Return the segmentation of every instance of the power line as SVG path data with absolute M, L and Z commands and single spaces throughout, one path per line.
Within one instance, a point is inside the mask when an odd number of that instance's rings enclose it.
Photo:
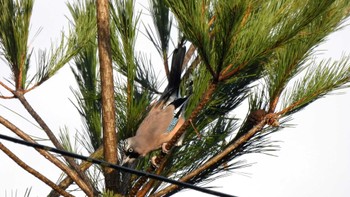
M 109 163 L 105 161 L 92 158 L 66 151 L 35 143 L 33 143 L 22 140 L 8 136 L 0 134 L 0 138 L 9 141 L 23 145 L 29 146 L 35 148 L 42 149 L 51 152 L 57 153 L 61 155 L 70 157 L 101 165 L 105 167 L 109 167 L 118 170 L 133 174 L 140 176 L 144 176 L 150 178 L 180 186 L 185 188 L 189 188 L 195 190 L 205 193 L 217 196 L 228 197 L 235 197 L 235 196 L 215 191 L 200 187 L 184 182 L 182 182 L 170 179 L 166 177 L 146 172 L 141 171 L 126 167 L 114 164 Z

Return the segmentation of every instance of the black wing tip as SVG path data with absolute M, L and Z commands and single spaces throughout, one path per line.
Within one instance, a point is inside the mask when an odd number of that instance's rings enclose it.
M 176 48 L 173 52 L 172 60 L 171 65 L 171 69 L 169 74 L 169 78 L 168 85 L 164 92 L 162 96 L 162 99 L 168 99 L 171 95 L 176 94 L 177 94 L 181 81 L 181 76 L 183 64 L 186 52 L 186 46 L 182 45 L 184 44 L 179 44 L 178 48 Z
M 168 105 L 174 105 L 175 109 L 176 109 L 181 106 L 187 101 L 188 97 L 183 97 L 185 98 L 180 98 L 176 99 L 171 103 Z

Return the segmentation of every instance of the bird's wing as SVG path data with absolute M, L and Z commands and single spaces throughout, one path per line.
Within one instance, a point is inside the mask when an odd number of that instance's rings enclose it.
M 165 106 L 167 107 L 163 108 L 162 105 L 156 105 L 151 109 L 146 117 L 142 122 L 139 127 L 136 133 L 136 134 L 148 139 L 153 140 L 166 131 L 168 127 L 174 116 L 174 112 L 175 108 L 173 105 Z
M 182 46 L 174 50 L 172 61 L 171 70 L 169 76 L 169 82 L 167 87 L 164 92 L 161 96 L 159 100 L 154 104 L 148 114 L 142 122 L 137 130 L 136 135 L 141 135 L 147 138 L 156 138 L 163 133 L 167 131 L 167 129 L 171 122 L 174 116 L 174 112 L 175 108 L 181 106 L 186 99 L 182 98 L 178 99 L 177 96 L 181 80 L 182 65 L 184 58 L 186 50 L 186 46 Z
M 182 66 L 184 59 L 186 50 L 186 46 L 181 46 L 174 50 L 172 61 L 171 70 L 169 74 L 169 82 L 165 90 L 158 101 L 152 105 L 150 110 L 145 118 L 141 123 L 136 133 L 134 140 L 136 147 L 141 155 L 144 155 L 151 151 L 156 149 L 160 147 L 163 142 L 164 144 L 165 138 L 169 135 L 165 135 L 170 124 L 174 117 L 174 112 L 176 107 L 181 106 L 184 101 L 182 100 L 177 101 L 179 92 L 179 88 L 181 81 Z

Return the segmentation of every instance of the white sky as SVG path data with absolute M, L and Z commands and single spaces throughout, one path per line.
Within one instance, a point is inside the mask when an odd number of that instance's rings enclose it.
M 345 94 L 328 96 L 317 101 L 295 115 L 291 123 L 296 124 L 295 128 L 283 130 L 273 135 L 273 139 L 281 140 L 281 150 L 275 153 L 278 157 L 254 154 L 247 157 L 248 162 L 256 164 L 213 182 L 210 186 L 220 186 L 217 190 L 223 192 L 244 197 L 258 196 L 263 197 L 290 197 L 294 196 L 303 197 L 317 196 L 322 197 L 336 196 L 343 197 L 349 196 L 350 192 L 350 153 L 350 133 L 347 124 L 350 108 L 349 102 L 350 90 L 341 90 Z M 70 86 L 76 87 L 68 64 L 55 76 L 40 87 L 25 96 L 53 130 L 57 131 L 66 125 L 72 133 L 81 128 L 80 118 L 68 98 L 73 98 L 70 90 Z M 64 1 L 54 1 L 36 0 L 32 18 L 32 36 L 39 27 L 44 28 L 31 44 L 35 47 L 43 49 L 48 47 L 51 41 L 55 42 L 59 37 L 59 33 L 67 23 L 65 16 L 69 14 Z M 17 191 L 18 196 L 23 196 L 26 188 L 32 187 L 32 196 L 43 196 L 49 193 L 50 188 L 19 167 L 0 150 L 0 196 L 11 195 L 11 191 Z M 56 181 L 60 172 L 52 165 L 42 158 L 32 149 L 0 140 L 33 167 L 44 174 L 48 174 L 51 181 Z M 333 57 L 338 60 L 342 53 L 350 54 L 350 26 L 340 31 L 332 34 L 320 48 L 326 50 L 321 58 Z M 0 114 L 34 135 L 41 135 L 40 131 L 0 105 Z M 0 100 L 0 104 L 6 106 L 27 117 L 26 113 L 17 100 Z M 4 76 L 8 76 L 8 70 L 0 60 L 0 75 L 2 82 Z M 176 196 L 189 196 L 200 193 L 186 190 L 186 192 L 181 192 Z M 146 41 L 138 45 L 140 50 L 150 50 L 146 45 Z M 10 132 L 0 126 L 0 133 L 14 136 Z M 248 177 L 239 173 L 249 173 Z M 1 93 L 5 92 L 0 88 Z

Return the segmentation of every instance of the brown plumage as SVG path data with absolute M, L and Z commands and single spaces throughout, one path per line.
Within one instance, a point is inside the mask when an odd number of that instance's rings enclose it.
M 172 61 L 171 70 L 169 76 L 169 83 L 159 100 L 150 106 L 150 110 L 145 118 L 139 126 L 135 136 L 129 138 L 124 141 L 124 151 L 123 164 L 129 163 L 140 156 L 143 157 L 153 150 L 159 149 L 162 145 L 170 140 L 177 130 L 183 123 L 184 119 L 182 115 L 183 111 L 183 106 L 187 99 L 188 98 L 178 98 L 179 90 L 181 79 L 182 64 L 185 56 L 186 48 L 183 46 L 174 50 Z M 180 111 L 176 114 L 179 120 L 172 131 L 167 131 L 168 128 L 175 116 L 176 109 L 181 107 Z

